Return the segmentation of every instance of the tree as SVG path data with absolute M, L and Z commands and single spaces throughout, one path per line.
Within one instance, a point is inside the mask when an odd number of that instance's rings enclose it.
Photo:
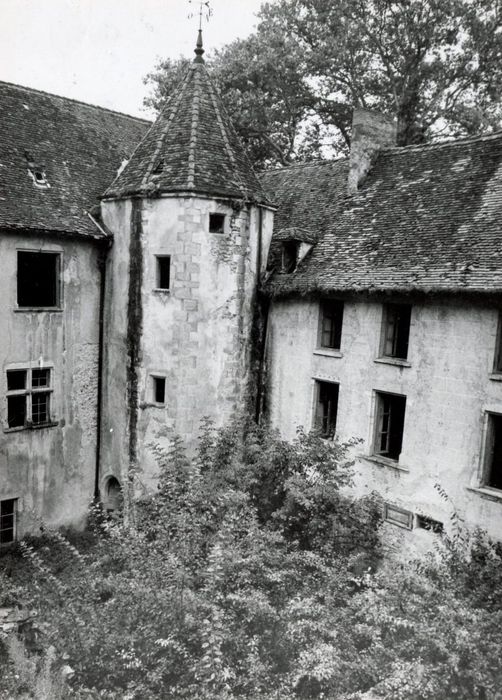
M 399 145 L 419 143 L 439 137 L 470 135 L 499 128 L 502 120 L 500 97 L 502 86 L 502 18 L 500 0 L 337 0 L 278 0 L 262 5 L 257 31 L 246 39 L 234 42 L 215 54 L 210 63 L 229 112 L 257 167 L 278 163 L 283 165 L 298 159 L 307 159 L 344 152 L 349 147 L 352 108 L 357 105 L 396 115 Z M 165 95 L 173 89 L 174 80 L 185 63 L 168 61 L 159 65 L 145 80 L 154 87 L 153 97 L 147 98 L 146 105 L 159 107 Z

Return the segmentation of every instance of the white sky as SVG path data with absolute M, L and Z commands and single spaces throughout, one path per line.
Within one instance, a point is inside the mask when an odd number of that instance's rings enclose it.
M 140 116 L 148 116 L 142 108 L 142 101 L 148 90 L 141 79 L 155 67 L 158 58 L 192 56 L 198 27 L 198 18 L 187 19 L 192 7 L 187 0 L 0 0 L 0 79 Z M 208 51 L 250 33 L 256 23 L 256 13 L 263 0 L 212 0 L 213 17 L 203 25 L 205 47 Z

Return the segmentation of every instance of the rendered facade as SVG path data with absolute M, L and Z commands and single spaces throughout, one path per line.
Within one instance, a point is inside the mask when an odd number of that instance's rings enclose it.
M 8 544 L 41 524 L 82 526 L 89 503 L 99 496 L 109 511 L 119 507 L 121 491 L 133 469 L 146 489 L 154 487 L 156 470 L 152 445 L 168 446 L 175 432 L 192 446 L 204 415 L 223 425 L 237 410 L 261 408 L 261 415 L 290 439 L 298 425 L 321 430 L 326 439 L 360 439 L 352 449 L 357 465 L 356 493 L 380 492 L 388 525 L 409 539 L 448 528 L 453 509 L 472 527 L 480 526 L 499 539 L 502 525 L 502 349 L 499 313 L 502 290 L 502 134 L 442 144 L 395 148 L 393 122 L 382 116 L 355 110 L 351 158 L 289 167 L 255 176 L 205 67 L 199 41 L 193 65 L 154 123 L 0 82 L 0 248 L 3 267 L 0 348 L 2 407 L 0 442 L 0 543 Z

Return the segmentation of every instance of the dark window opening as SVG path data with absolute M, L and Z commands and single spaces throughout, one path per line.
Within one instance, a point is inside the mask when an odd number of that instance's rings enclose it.
M 7 370 L 7 387 L 8 391 L 24 390 L 26 387 L 26 370 Z
M 15 541 L 16 533 L 16 499 L 9 499 L 7 500 L 0 501 L 0 545 L 6 545 Z
M 382 356 L 400 359 L 406 359 L 408 354 L 408 350 L 411 310 L 411 305 L 401 304 L 386 304 L 384 307 L 384 321 L 382 351 Z
M 499 314 L 496 345 L 493 371 L 497 373 L 502 373 L 502 314 Z
M 153 377 L 154 399 L 155 403 L 164 404 L 165 402 L 165 389 L 166 379 L 163 377 Z
M 224 233 L 225 218 L 225 214 L 215 213 L 209 213 L 209 231 L 212 233 Z
M 344 305 L 343 301 L 337 300 L 326 300 L 321 303 L 321 317 L 320 340 L 320 346 L 324 348 L 336 349 L 340 350 L 343 319 L 343 315 Z
M 162 173 L 164 166 L 164 159 L 162 158 L 157 161 L 157 162 L 152 170 L 153 174 L 158 174 Z
M 497 489 L 502 489 L 502 415 L 494 414 L 488 414 L 488 425 L 486 451 L 486 461 L 484 485 L 490 487 Z
M 106 512 L 111 514 L 120 512 L 123 505 L 123 498 L 122 489 L 119 481 L 114 477 L 110 477 L 107 482 L 105 488 L 105 506 Z
M 444 527 L 442 522 L 436 520 L 430 517 L 422 515 L 417 515 L 416 523 L 418 528 L 426 529 L 434 533 L 440 534 L 444 531 Z
M 170 290 L 170 256 L 157 256 L 157 274 L 156 285 L 157 289 Z
M 282 247 L 281 270 L 284 273 L 288 273 L 293 272 L 296 266 L 297 260 L 297 243 L 289 241 L 283 243 Z
M 339 385 L 334 383 L 328 382 L 317 381 L 317 393 L 316 414 L 315 423 L 316 427 L 320 432 L 323 438 L 333 437 L 335 433 L 338 407 Z
M 56 253 L 46 253 L 18 251 L 17 280 L 17 302 L 19 307 L 32 307 L 36 308 L 49 307 L 57 307 L 59 303 L 59 281 L 60 255 Z
M 8 415 L 8 428 L 24 427 L 26 423 L 26 395 L 14 395 L 7 397 Z
M 405 396 L 381 393 L 377 393 L 376 434 L 374 450 L 375 454 L 397 461 L 401 453 L 404 427 L 406 400 Z

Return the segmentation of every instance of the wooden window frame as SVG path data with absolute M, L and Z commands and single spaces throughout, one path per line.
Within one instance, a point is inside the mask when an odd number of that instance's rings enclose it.
M 344 301 L 339 299 L 324 299 L 320 301 L 319 316 L 318 347 L 324 349 L 341 350 L 341 343 L 343 327 L 344 305 Z
M 497 413 L 493 411 L 486 411 L 482 462 L 481 477 L 481 487 L 502 491 L 502 478 L 500 486 L 494 485 L 492 476 L 494 457 L 494 420 L 497 419 L 502 422 L 502 413 Z
M 6 368 L 6 401 L 7 405 L 6 430 L 11 431 L 29 429 L 36 429 L 54 425 L 52 415 L 53 403 L 52 399 L 54 391 L 53 382 L 53 376 L 54 370 L 53 366 L 24 365 L 22 366 L 17 365 Z M 24 424 L 13 426 L 9 425 L 9 399 L 15 397 L 25 397 Z M 34 412 L 33 396 L 47 396 L 47 419 L 44 421 L 33 421 Z M 8 390 L 8 374 L 12 372 L 25 372 L 25 377 L 24 388 Z M 48 372 L 49 380 L 48 384 L 39 386 L 34 384 L 33 374 L 40 371 L 44 371 Z
M 381 339 L 379 356 L 382 358 L 388 358 L 405 361 L 408 359 L 412 305 L 399 303 L 385 303 L 383 307 Z M 399 347 L 402 342 L 406 347 L 404 354 L 399 352 Z M 404 319 L 399 315 L 405 312 Z M 404 341 L 402 335 L 406 336 Z
M 11 498 L 9 499 L 2 499 L 0 502 L 0 548 L 12 545 L 17 539 L 18 517 L 18 498 Z M 2 543 L 2 533 L 13 530 L 12 539 Z M 12 513 L 4 513 L 3 510 L 6 503 L 13 503 Z M 4 527 L 5 519 L 10 517 L 13 517 L 13 527 Z
M 372 454 L 377 458 L 382 458 L 393 462 L 398 463 L 402 451 L 406 414 L 406 395 L 382 391 L 375 391 L 375 426 L 374 430 Z M 397 457 L 390 456 L 389 453 L 391 445 L 392 432 L 395 421 L 395 415 L 393 419 L 392 402 L 393 399 L 404 399 L 402 426 L 400 437 L 401 447 Z M 388 401 L 388 411 L 385 407 L 384 401 Z M 382 437 L 385 439 L 385 447 L 381 446 L 383 442 Z
M 333 439 L 336 434 L 336 428 L 337 422 L 340 386 L 338 382 L 329 381 L 321 379 L 315 379 L 315 388 L 314 397 L 315 401 L 314 408 L 314 419 L 313 421 L 315 430 L 320 430 L 321 436 L 326 439 Z M 328 409 L 325 414 L 325 408 L 321 401 L 321 393 L 324 386 L 335 387 L 336 399 L 335 405 L 328 404 Z

